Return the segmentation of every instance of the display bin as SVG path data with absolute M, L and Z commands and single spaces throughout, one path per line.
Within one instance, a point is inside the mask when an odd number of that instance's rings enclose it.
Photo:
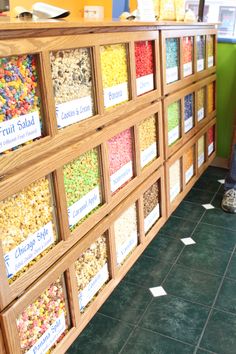
M 6 354 L 5 346 L 3 338 L 2 332 L 0 329 L 0 351 L 2 354 Z
M 216 70 L 216 53 L 217 33 L 215 29 L 203 29 L 189 30 L 184 29 L 178 30 L 162 30 L 161 35 L 162 51 L 161 55 L 163 62 L 162 69 L 163 83 L 163 94 L 165 95 L 178 90 L 199 80 L 214 73 Z
M 164 138 L 167 143 L 164 148 L 165 152 L 165 157 L 166 159 L 170 157 L 200 130 L 216 115 L 216 75 L 213 75 L 208 78 L 206 78 L 184 89 L 170 95 L 164 99 L 164 113 L 163 117 L 164 121 Z

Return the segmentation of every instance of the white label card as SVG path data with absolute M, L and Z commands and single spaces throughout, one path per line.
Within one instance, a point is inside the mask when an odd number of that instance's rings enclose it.
M 170 190 L 170 201 L 172 202 L 180 192 L 181 190 L 179 182 L 178 184 L 174 185 Z
M 128 100 L 129 99 L 128 92 L 128 83 L 123 83 L 112 87 L 106 88 L 104 88 L 104 104 L 105 108 L 113 107 L 114 106 Z
M 141 166 L 142 168 L 150 162 L 157 157 L 157 147 L 156 143 L 151 144 L 148 148 L 143 151 L 141 151 Z
M 76 224 L 77 223 L 101 203 L 100 195 L 99 191 L 99 187 L 97 186 L 87 194 L 68 208 L 69 223 L 70 227 Z
M 130 252 L 137 246 L 138 242 L 138 236 L 136 232 L 133 232 L 122 245 L 117 250 L 117 263 L 120 264 L 121 264 L 123 260 L 127 257 Z
M 41 128 L 39 116 L 39 111 L 34 111 L 34 112 L 11 119 L 0 123 L 0 153 L 25 143 L 29 141 L 37 138 L 41 136 Z
M 168 84 L 178 80 L 178 68 L 177 66 L 172 68 L 167 68 L 166 71 L 166 83 Z
M 197 60 L 197 71 L 199 72 L 204 70 L 204 59 L 201 59 Z
M 214 142 L 212 142 L 208 147 L 208 156 L 210 156 L 214 150 Z
M 110 176 L 111 192 L 113 192 L 115 191 L 122 186 L 122 185 L 133 177 L 133 172 L 132 161 L 129 162 L 123 166 L 117 171 L 112 175 Z
M 185 131 L 184 129 L 185 133 L 186 133 L 193 128 L 193 123 L 194 125 L 193 118 L 194 117 L 191 117 L 187 119 L 184 121 L 184 127 Z
M 92 116 L 93 114 L 93 105 L 92 98 L 91 96 L 87 96 L 82 98 L 81 98 L 70 101 L 60 104 L 59 103 L 56 107 L 56 113 L 58 128 L 62 128 L 72 124 L 76 123 Z
M 180 127 L 178 126 L 176 127 L 170 131 L 168 133 L 168 145 L 170 145 L 174 143 L 174 142 L 180 138 Z
M 209 57 L 208 58 L 208 68 L 213 67 L 214 63 L 214 58 L 215 57 L 211 56 Z
M 198 167 L 199 167 L 203 164 L 205 159 L 204 152 L 202 153 L 198 156 Z
M 109 278 L 108 266 L 107 262 L 100 270 L 91 280 L 87 286 L 80 292 L 78 296 L 79 298 L 79 304 L 80 310 L 84 310 L 83 309 L 93 298 Z
M 155 21 L 155 16 L 153 0 L 139 0 L 137 1 L 138 5 L 138 10 L 141 22 L 142 21 Z
M 202 107 L 202 108 L 198 110 L 198 121 L 201 121 L 204 117 L 204 113 L 205 115 L 204 111 L 204 107 Z
M 138 96 L 150 91 L 152 91 L 154 88 L 154 75 L 152 74 L 148 74 L 150 75 L 143 76 L 136 79 L 137 93 Z
M 64 311 L 57 319 L 47 330 L 40 338 L 32 347 L 31 349 L 26 352 L 26 354 L 44 354 L 48 352 L 50 348 L 51 348 L 66 329 L 66 327 L 65 316 Z
M 31 261 L 46 249 L 52 244 L 54 243 L 53 227 L 52 222 L 50 222 L 35 233 L 28 236 L 28 238 L 15 248 L 10 251 L 4 255 L 5 265 L 6 265 L 7 273 L 8 278 L 11 278 L 19 271 Z
M 194 166 L 192 165 L 185 173 L 185 183 L 188 183 L 193 176 L 194 174 Z
M 192 62 L 187 62 L 189 63 L 185 63 L 183 67 L 184 68 L 183 72 L 184 76 L 185 77 L 189 76 L 193 74 L 193 66 Z
M 160 215 L 160 206 L 158 203 L 156 206 L 144 220 L 144 229 L 145 233 L 147 233 L 149 229 L 153 226 L 155 222 L 159 219 Z

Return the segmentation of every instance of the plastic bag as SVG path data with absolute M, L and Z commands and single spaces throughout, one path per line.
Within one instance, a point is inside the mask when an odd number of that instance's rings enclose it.
M 153 0 L 153 2 L 155 14 L 156 17 L 159 18 L 160 12 L 160 0 Z
M 175 0 L 160 0 L 160 19 L 163 20 L 175 20 Z
M 176 20 L 179 21 L 183 21 L 185 16 L 185 0 L 175 0 L 175 6 Z

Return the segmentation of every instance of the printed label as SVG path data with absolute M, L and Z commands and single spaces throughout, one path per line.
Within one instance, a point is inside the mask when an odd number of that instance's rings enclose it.
M 204 163 L 205 155 L 204 157 L 204 152 L 202 153 L 198 156 L 198 167 L 199 167 Z
M 109 276 L 108 267 L 107 262 L 100 270 L 91 280 L 87 286 L 80 292 L 78 296 L 79 298 L 79 305 L 81 311 L 91 300 L 92 300 L 95 295 L 105 283 L 109 278 Z
M 170 201 L 172 202 L 180 192 L 181 188 L 180 190 L 180 185 L 179 183 L 177 184 L 170 189 Z
M 12 119 L 0 123 L 0 153 L 9 149 L 13 148 L 17 146 L 25 143 L 41 136 L 41 129 L 39 115 L 39 111 L 34 111 L 34 112 Z
M 98 185 L 86 195 L 79 200 L 71 206 L 68 208 L 69 224 L 71 226 L 75 225 L 79 221 L 89 213 L 101 203 L 99 189 Z
M 54 239 L 52 222 L 50 222 L 47 224 L 38 231 L 30 236 L 18 246 L 9 252 L 4 255 L 4 258 L 8 275 L 8 278 L 11 278 L 32 260 L 36 257 L 52 244 L 54 243 Z
M 194 174 L 194 166 L 192 165 L 185 173 L 185 183 L 188 183 L 193 176 Z
M 204 117 L 204 108 L 202 108 L 198 110 L 198 121 L 201 121 Z
M 150 91 L 152 91 L 154 88 L 154 76 L 153 74 L 149 74 L 149 75 L 144 76 L 136 79 L 137 93 L 138 96 Z
M 175 142 L 175 141 L 179 139 L 180 135 L 180 129 L 178 125 L 177 127 L 176 127 L 169 132 L 168 133 L 168 145 L 170 145 Z
M 184 77 L 189 76 L 193 74 L 193 67 L 192 62 L 187 62 L 189 63 L 185 63 L 183 67 L 184 70 L 183 71 Z
M 51 348 L 66 329 L 66 327 L 65 316 L 64 311 L 57 319 L 47 330 L 33 346 L 31 349 L 26 352 L 26 354 L 43 354 L 47 353 L 50 348 Z
M 201 59 L 197 60 L 197 71 L 199 72 L 204 70 L 204 59 Z
M 133 249 L 137 246 L 138 242 L 138 236 L 136 232 L 135 232 L 130 235 L 130 236 L 120 247 L 117 251 L 117 263 L 119 264 L 123 263 L 122 262 Z
M 142 168 L 150 162 L 157 157 L 157 147 L 156 143 L 151 144 L 148 148 L 141 152 L 141 166 Z
M 104 104 L 105 108 L 107 108 L 111 107 L 128 100 L 128 83 L 123 83 L 112 87 L 106 88 L 104 90 Z
M 132 160 L 122 167 L 112 175 L 110 176 L 111 192 L 113 192 L 117 190 L 119 188 L 126 182 L 130 179 L 132 178 L 133 174 Z
M 58 128 L 62 128 L 72 124 L 76 123 L 92 116 L 93 114 L 93 105 L 92 98 L 91 96 L 87 96 L 82 98 L 81 98 L 70 101 L 60 104 L 56 105 L 56 113 Z
M 167 84 L 178 80 L 178 68 L 177 66 L 172 68 L 167 68 L 166 73 L 166 82 Z
M 184 121 L 185 133 L 186 133 L 193 128 L 193 117 L 192 117 L 188 118 L 188 119 Z
M 149 229 L 153 226 L 155 222 L 159 219 L 160 215 L 160 206 L 158 203 L 156 206 L 144 220 L 144 229 L 145 233 L 147 233 Z
M 212 142 L 208 147 L 208 156 L 210 156 L 214 150 L 214 142 Z
M 208 68 L 213 67 L 214 63 L 214 58 L 215 57 L 211 56 L 209 57 L 208 58 Z

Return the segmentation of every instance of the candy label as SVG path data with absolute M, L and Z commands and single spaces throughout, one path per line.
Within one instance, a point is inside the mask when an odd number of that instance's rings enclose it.
M 121 246 L 117 251 L 117 260 L 118 264 L 121 264 L 122 262 L 133 249 L 137 246 L 138 242 L 138 236 L 136 232 L 133 232 Z
M 68 208 L 69 223 L 70 227 L 74 225 L 89 213 L 101 203 L 99 189 L 99 187 L 97 186 L 83 197 Z
M 194 166 L 192 165 L 185 173 L 185 183 L 188 183 L 192 177 L 194 173 Z
M 93 105 L 91 96 L 87 96 L 82 98 L 63 103 L 56 106 L 56 114 L 57 118 L 58 128 L 62 128 L 72 124 L 83 120 L 93 115 Z
M 148 74 L 150 75 L 147 75 L 140 77 L 136 79 L 137 90 L 137 94 L 138 96 L 150 91 L 152 91 L 154 88 L 154 75 L 152 74 Z
M 130 161 L 122 167 L 120 169 L 110 176 L 111 190 L 113 192 L 117 190 L 120 187 L 126 182 L 133 177 L 133 172 L 132 161 Z
M 204 70 L 204 59 L 201 59 L 197 60 L 197 70 L 198 72 Z
M 214 63 L 214 58 L 215 57 L 211 56 L 209 57 L 208 58 L 208 68 L 213 67 Z
M 160 216 L 160 207 L 158 203 L 157 205 L 144 220 L 144 230 L 146 234 L 149 229 L 150 229 L 159 218 Z
M 208 156 L 210 156 L 214 150 L 214 142 L 212 142 L 208 147 Z
M 202 153 L 198 156 L 198 167 L 199 167 L 204 163 L 205 155 L 204 157 L 204 152 Z
M 201 121 L 204 117 L 204 107 L 202 107 L 202 108 L 198 110 L 198 121 Z
M 109 278 L 109 276 L 108 267 L 107 262 L 100 270 L 91 280 L 87 286 L 79 293 L 79 306 L 82 311 L 84 307 L 91 301 L 94 296 L 100 289 L 105 283 Z
M 167 68 L 166 73 L 166 80 L 167 84 L 178 80 L 178 67 L 176 66 L 177 67 Z
M 32 140 L 41 136 L 41 129 L 39 115 L 39 111 L 34 111 L 34 112 L 12 119 L 0 123 L 0 153 Z
M 183 67 L 184 71 L 183 69 L 184 78 L 185 77 L 192 75 L 193 71 L 193 67 L 192 62 L 187 62 L 189 63 L 185 63 Z
M 54 243 L 54 239 L 52 221 L 47 224 L 38 231 L 30 236 L 18 246 L 9 252 L 4 255 L 4 258 L 8 274 L 8 278 L 11 278 L 32 260 L 36 257 L 52 244 Z
M 36 343 L 37 344 L 34 344 L 32 348 L 25 353 L 27 354 L 44 354 L 48 352 L 48 351 L 54 344 L 66 329 L 65 316 L 64 311 L 51 326 L 47 330 Z
M 157 157 L 157 147 L 156 143 L 151 144 L 148 148 L 141 152 L 141 166 L 142 168 L 150 162 L 155 158 Z
M 180 190 L 180 185 L 179 183 L 175 185 L 171 188 L 170 189 L 170 201 L 172 202 L 180 192 L 181 188 Z
M 193 128 L 193 117 L 188 118 L 186 121 L 185 119 L 184 125 L 185 133 L 186 133 Z
M 169 132 L 168 133 L 168 145 L 170 145 L 175 142 L 175 141 L 179 139 L 180 135 L 180 129 L 178 125 L 177 127 L 176 127 Z
M 104 104 L 105 108 L 108 108 L 123 102 L 128 100 L 128 83 L 123 83 L 112 87 L 106 88 L 104 90 Z

